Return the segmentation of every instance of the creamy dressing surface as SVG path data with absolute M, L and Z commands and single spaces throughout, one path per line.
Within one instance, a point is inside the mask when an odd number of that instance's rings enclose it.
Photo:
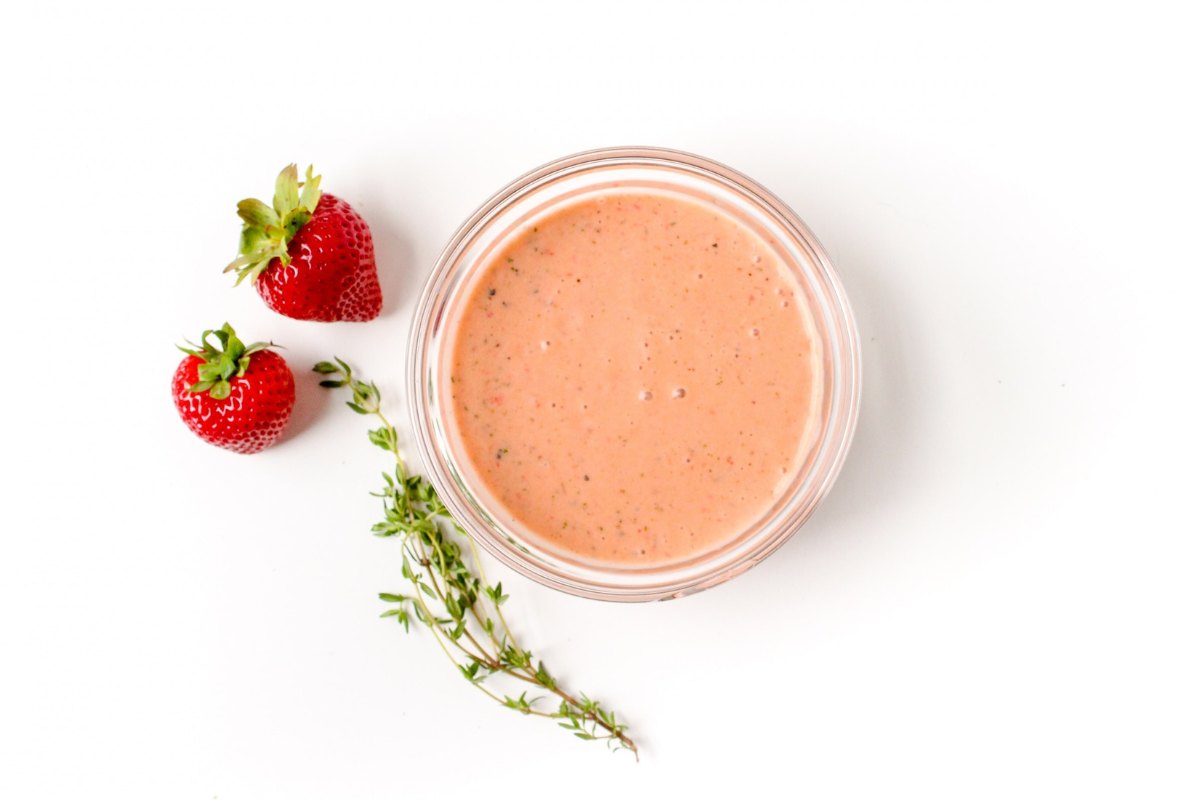
M 552 547 L 583 560 L 628 565 L 651 565 L 686 559 L 726 542 L 773 505 L 810 448 L 822 375 L 812 327 L 796 282 L 763 237 L 714 206 L 670 194 L 628 190 L 574 201 L 523 228 L 492 256 L 461 310 L 452 344 L 450 394 L 460 446 L 493 496 L 503 505 L 498 516 L 521 525 Z

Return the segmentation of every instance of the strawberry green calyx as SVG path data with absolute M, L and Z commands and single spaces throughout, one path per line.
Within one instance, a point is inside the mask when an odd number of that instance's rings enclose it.
M 238 203 L 238 214 L 243 221 L 238 257 L 227 266 L 224 271 L 237 273 L 237 285 L 249 278 L 253 283 L 276 257 L 285 266 L 290 263 L 288 244 L 295 235 L 311 218 L 321 197 L 320 186 L 321 176 L 313 176 L 311 164 L 307 169 L 304 182 L 300 183 L 296 164 L 290 164 L 278 174 L 272 206 L 256 199 L 245 199 Z
M 207 392 L 212 399 L 223 400 L 231 394 L 230 379 L 244 376 L 249 366 L 251 354 L 278 346 L 271 342 L 256 342 L 248 346 L 243 344 L 229 324 L 225 323 L 219 330 L 207 330 L 202 333 L 200 346 L 189 342 L 190 347 L 177 346 L 180 350 L 203 361 L 197 368 L 198 382 L 191 385 L 189 391 L 195 393 Z M 207 340 L 213 335 L 219 343 L 219 348 Z

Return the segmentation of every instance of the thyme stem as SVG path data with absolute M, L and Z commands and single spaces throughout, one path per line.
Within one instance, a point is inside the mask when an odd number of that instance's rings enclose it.
M 497 703 L 523 714 L 553 719 L 580 739 L 604 741 L 611 749 L 628 749 L 638 759 L 638 747 L 614 713 L 582 693 L 577 696 L 561 688 L 542 662 L 529 651 L 519 647 L 501 608 L 507 598 L 500 583 L 488 584 L 476 543 L 450 514 L 430 483 L 421 476 L 410 474 L 400 452 L 397 431 L 381 409 L 381 396 L 376 384 L 358 380 L 344 361 L 335 358 L 333 362 L 319 362 L 313 370 L 327 378 L 320 383 L 327 388 L 349 387 L 353 399 L 346 404 L 358 414 L 375 417 L 382 426 L 367 433 L 371 442 L 392 454 L 395 464 L 391 473 L 383 473 L 385 487 L 375 495 L 383 499 L 384 519 L 372 526 L 376 536 L 401 538 L 402 575 L 412 593 L 380 593 L 380 598 L 393 606 L 381 615 L 394 618 L 407 630 L 414 621 L 429 628 L 443 653 L 469 682 Z M 527 697 L 528 689 L 516 697 L 498 694 L 482 684 L 498 675 L 543 689 L 560 699 L 556 711 L 534 708 L 543 697 Z M 462 557 L 461 539 L 465 539 L 471 553 L 471 566 Z M 461 654 L 465 662 L 455 656 L 454 650 Z

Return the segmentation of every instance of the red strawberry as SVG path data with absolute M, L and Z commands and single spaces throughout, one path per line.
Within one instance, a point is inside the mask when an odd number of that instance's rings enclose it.
M 238 214 L 244 221 L 238 257 L 225 270 L 238 272 L 238 284 L 249 277 L 269 308 L 291 318 L 324 321 L 368 321 L 378 316 L 382 307 L 382 295 L 376 269 L 372 237 L 366 223 L 348 203 L 332 195 L 320 193 L 320 176 L 313 177 L 310 165 L 303 184 L 299 182 L 296 165 L 291 164 L 278 175 L 272 207 L 251 198 L 238 203 Z
M 180 347 L 188 356 L 178 366 L 172 379 L 172 394 L 178 412 L 189 428 L 207 442 L 240 453 L 249 454 L 261 451 L 279 439 L 291 414 L 295 398 L 295 389 L 293 376 L 285 360 L 269 348 L 274 344 L 258 342 L 245 347 L 227 323 L 220 330 L 203 332 L 200 346 Z M 207 340 L 211 334 L 221 343 L 219 349 Z

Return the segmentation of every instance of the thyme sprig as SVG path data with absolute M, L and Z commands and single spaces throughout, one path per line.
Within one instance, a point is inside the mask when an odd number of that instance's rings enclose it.
M 372 529 L 376 536 L 398 538 L 401 545 L 401 575 L 407 583 L 405 591 L 380 593 L 380 599 L 392 606 L 380 616 L 394 618 L 408 632 L 413 622 L 430 629 L 444 654 L 470 684 L 497 703 L 522 714 L 549 718 L 580 739 L 603 741 L 611 750 L 628 749 L 638 758 L 638 748 L 615 713 L 581 692 L 577 696 L 562 688 L 543 663 L 516 642 L 501 608 L 508 599 L 500 582 L 489 585 L 474 541 L 454 519 L 424 476 L 410 474 L 399 450 L 397 431 L 381 410 L 381 395 L 375 383 L 358 380 L 343 360 L 315 364 L 313 371 L 328 377 L 319 384 L 327 388 L 349 387 L 353 398 L 346 405 L 358 414 L 375 417 L 382 426 L 368 432 L 369 441 L 392 454 L 396 463 L 392 472 L 383 472 L 383 490 L 372 494 L 383 500 L 384 517 Z M 516 696 L 493 690 L 497 677 L 524 689 Z M 471 553 L 474 569 L 463 559 L 463 542 Z M 557 701 L 557 707 L 544 705 L 546 700 Z

